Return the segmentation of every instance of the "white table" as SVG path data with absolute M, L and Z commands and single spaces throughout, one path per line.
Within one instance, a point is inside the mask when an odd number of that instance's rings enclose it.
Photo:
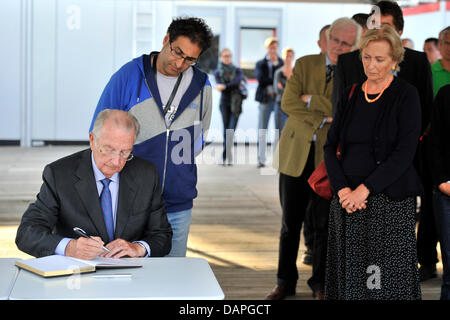
M 14 283 L 19 272 L 19 270 L 14 264 L 17 259 L 15 258 L 4 258 L 0 260 L 0 300 L 7 300 L 13 287 Z
M 64 300 L 89 299 L 98 299 L 102 300 L 115 299 L 130 299 L 134 300 L 143 299 L 168 300 L 215 300 L 224 299 L 224 294 L 213 273 L 207 261 L 201 258 L 149 258 L 137 260 L 144 265 L 140 268 L 114 269 L 102 269 L 92 273 L 50 278 L 45 278 L 25 270 L 21 269 L 8 299 L 30 299 L 49 300 L 60 299 Z M 95 278 L 94 275 L 115 274 L 123 273 L 130 273 L 132 277 L 120 278 Z

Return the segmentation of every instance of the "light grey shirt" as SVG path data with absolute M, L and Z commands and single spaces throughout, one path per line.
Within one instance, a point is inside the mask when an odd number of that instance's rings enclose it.
M 192 80 L 193 76 L 193 68 L 189 67 L 186 71 L 183 72 L 183 76 L 178 89 L 174 98 L 171 106 L 165 116 L 166 127 L 169 128 L 180 103 L 181 99 L 188 88 Z M 158 88 L 163 106 L 166 106 L 173 89 L 175 86 L 178 77 L 170 77 L 163 74 L 157 71 L 157 75 L 156 79 Z

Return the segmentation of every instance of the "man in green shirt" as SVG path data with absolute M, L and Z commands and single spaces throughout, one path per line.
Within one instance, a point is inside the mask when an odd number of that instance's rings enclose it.
M 450 84 L 450 26 L 448 26 L 439 33 L 439 40 L 438 47 L 441 54 L 442 58 L 435 62 L 432 66 L 433 83 L 434 97 L 441 87 L 447 84 Z

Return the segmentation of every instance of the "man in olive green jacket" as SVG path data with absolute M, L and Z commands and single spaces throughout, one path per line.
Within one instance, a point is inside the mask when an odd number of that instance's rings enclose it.
M 296 263 L 300 239 L 300 232 L 306 209 L 311 200 L 314 212 L 314 223 L 313 273 L 308 283 L 313 292 L 313 296 L 318 299 L 323 298 L 325 270 L 329 201 L 314 195 L 307 182 L 309 177 L 315 168 L 323 159 L 323 147 L 325 143 L 328 129 L 332 119 L 332 76 L 338 55 L 355 49 L 361 33 L 361 27 L 353 20 L 345 18 L 335 20 L 327 32 L 327 54 L 311 55 L 305 56 L 297 60 L 292 75 L 287 82 L 281 104 L 282 110 L 288 114 L 288 119 L 282 132 L 278 147 L 278 159 L 275 157 L 274 163 L 280 173 L 279 187 L 281 207 L 283 212 L 277 278 L 277 285 L 266 298 L 275 300 L 282 299 L 289 295 L 294 295 L 298 276 Z

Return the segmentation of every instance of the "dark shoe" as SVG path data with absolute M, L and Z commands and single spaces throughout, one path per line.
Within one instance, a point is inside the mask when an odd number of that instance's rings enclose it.
M 302 259 L 303 264 L 307 265 L 312 266 L 313 260 L 312 252 L 309 250 L 308 250 L 303 254 Z
M 316 300 L 324 300 L 324 292 L 321 290 L 316 290 L 318 291 L 314 291 L 313 294 L 313 298 Z
M 265 298 L 265 300 L 281 300 L 287 297 L 287 296 L 291 296 L 295 295 L 295 289 L 288 289 L 284 286 L 280 285 L 278 285 L 274 287 L 274 288 Z
M 258 163 L 257 167 L 258 169 L 261 168 L 265 167 L 265 164 L 263 163 Z
M 437 277 L 436 265 L 428 265 L 424 266 L 421 266 L 419 269 L 419 273 L 420 281 L 425 281 Z

